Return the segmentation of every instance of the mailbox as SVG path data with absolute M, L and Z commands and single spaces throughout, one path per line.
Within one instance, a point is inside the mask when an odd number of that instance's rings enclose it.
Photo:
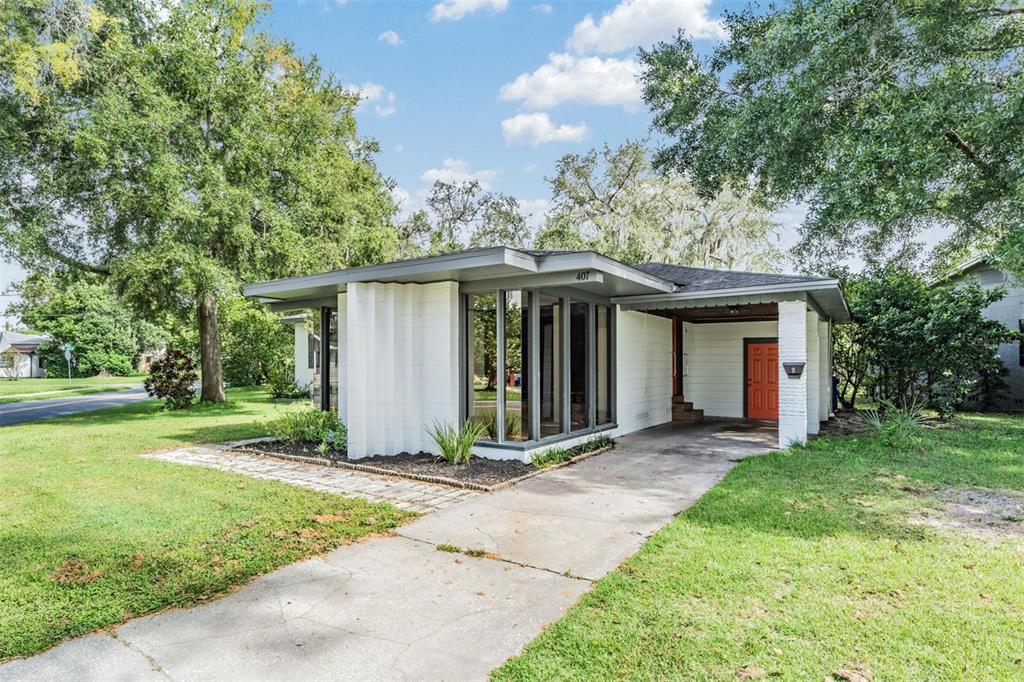
M 799 378 L 802 374 L 805 364 L 806 363 L 790 363 L 784 362 L 783 365 L 785 371 L 788 377 L 793 378 Z

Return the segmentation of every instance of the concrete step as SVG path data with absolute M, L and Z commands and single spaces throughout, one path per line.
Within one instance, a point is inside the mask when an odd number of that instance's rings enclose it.
M 672 401 L 674 406 L 681 406 L 687 410 L 693 410 L 693 403 L 685 400 L 684 396 L 673 396 Z
M 703 421 L 704 411 L 700 409 L 684 408 L 682 404 L 677 404 L 672 407 L 673 423 L 692 425 L 701 423 Z

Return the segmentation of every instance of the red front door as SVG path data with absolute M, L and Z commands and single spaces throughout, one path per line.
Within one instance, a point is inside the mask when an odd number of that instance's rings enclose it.
M 776 342 L 752 342 L 747 345 L 747 356 L 746 361 L 747 373 L 746 382 L 747 418 L 778 420 L 778 346 Z

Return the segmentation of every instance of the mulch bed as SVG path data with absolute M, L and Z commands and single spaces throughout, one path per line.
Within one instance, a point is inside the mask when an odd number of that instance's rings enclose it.
M 345 452 L 330 451 L 322 454 L 316 445 L 311 443 L 288 443 L 276 441 L 266 441 L 246 444 L 236 449 L 246 452 L 278 456 L 307 462 L 353 469 L 370 473 L 396 476 L 478 490 L 489 491 L 540 471 L 533 466 L 517 460 L 501 460 L 473 457 L 469 465 L 453 465 L 434 455 L 427 453 L 401 453 L 390 456 L 375 456 L 349 460 Z

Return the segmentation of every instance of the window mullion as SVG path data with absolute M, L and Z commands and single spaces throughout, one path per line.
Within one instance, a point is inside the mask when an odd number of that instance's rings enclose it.
M 560 327 L 558 331 L 561 335 L 561 379 L 560 384 L 562 419 L 562 428 L 561 433 L 566 434 L 571 431 L 571 407 L 570 400 L 571 396 L 570 389 L 571 376 L 570 357 L 570 298 L 564 297 L 559 299 L 561 308 Z
M 495 420 L 496 438 L 498 442 L 505 442 L 505 386 L 506 382 L 505 333 L 505 290 L 498 290 L 496 297 L 496 370 L 497 375 L 496 390 L 496 411 Z
M 592 303 L 588 305 L 586 324 L 586 354 L 587 359 L 586 368 L 587 377 L 586 396 L 586 402 L 588 414 L 587 419 L 588 428 L 596 428 L 596 365 L 597 361 L 596 352 L 596 333 L 595 329 L 596 311 L 596 306 Z

